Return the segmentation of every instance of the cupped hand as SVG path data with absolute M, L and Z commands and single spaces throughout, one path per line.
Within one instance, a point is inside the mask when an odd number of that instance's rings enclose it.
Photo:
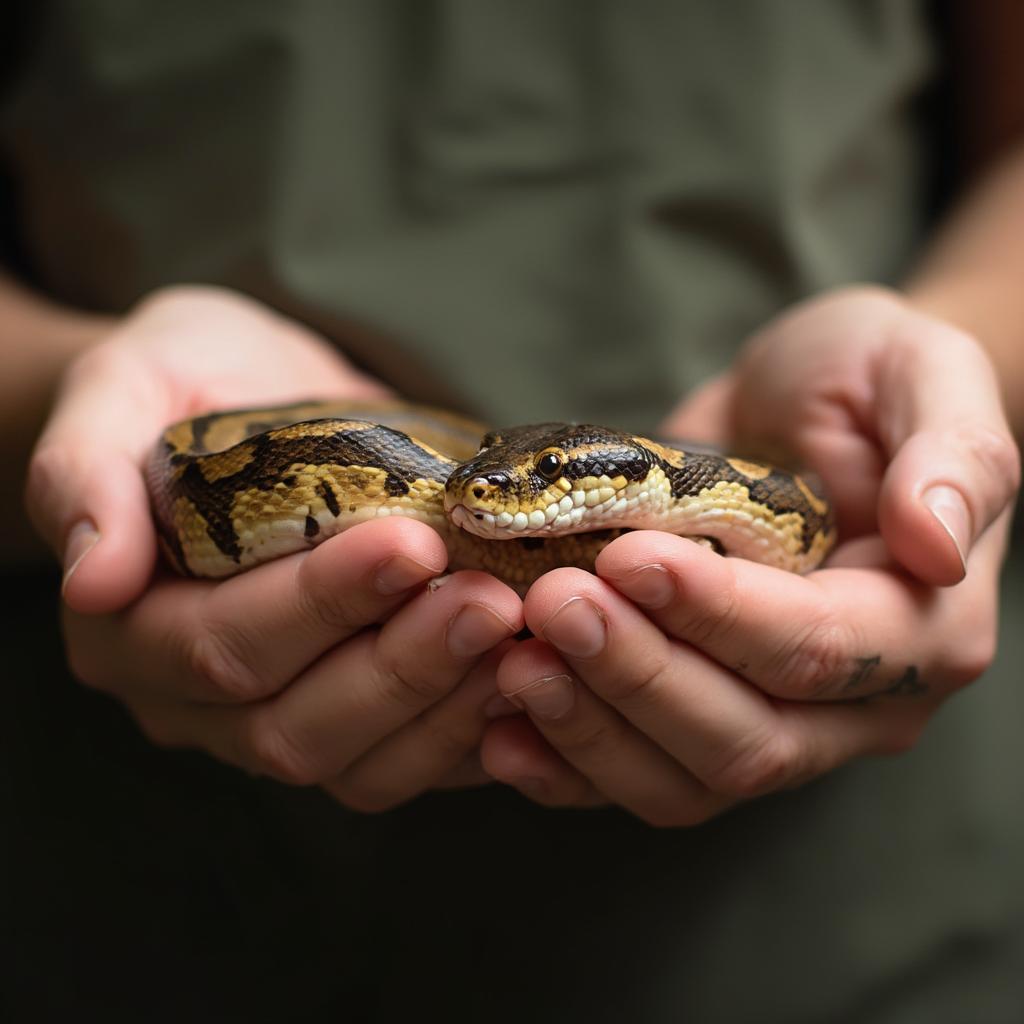
M 26 502 L 29 518 L 65 565 L 64 595 L 69 606 L 80 612 L 97 613 L 119 609 L 141 594 L 151 575 L 158 551 L 141 470 L 161 431 L 172 422 L 213 409 L 274 404 L 311 397 L 371 397 L 386 394 L 381 385 L 356 371 L 314 334 L 237 294 L 208 287 L 181 287 L 160 292 L 144 301 L 103 340 L 72 362 L 30 465 Z
M 625 535 L 602 552 L 595 576 L 564 569 L 537 582 L 525 599 L 526 621 L 538 638 L 507 653 L 498 670 L 499 688 L 527 714 L 492 724 L 481 752 L 486 770 L 545 804 L 617 803 L 654 824 L 691 824 L 744 799 L 806 781 L 858 756 L 908 749 L 946 696 L 983 673 L 995 653 L 998 579 L 1012 503 L 1019 483 L 1018 455 L 1006 425 L 993 372 L 977 343 L 948 326 L 914 311 L 902 298 L 879 289 L 855 289 L 808 303 L 773 323 L 751 341 L 733 368 L 676 411 L 665 432 L 730 445 L 768 442 L 822 475 L 837 510 L 841 543 L 825 567 L 803 578 L 738 559 L 724 559 L 688 541 L 653 532 Z
M 310 398 L 383 396 L 386 389 L 355 371 L 320 339 L 246 299 L 216 289 L 173 289 L 144 302 L 108 338 L 73 363 L 33 459 L 26 501 L 36 527 L 65 561 L 64 620 L 69 662 L 80 679 L 121 699 L 154 742 L 201 748 L 245 769 L 297 784 L 319 784 L 350 806 L 372 811 L 396 804 L 431 786 L 485 782 L 476 754 L 488 714 L 505 707 L 495 689 L 496 648 L 522 627 L 521 601 L 508 587 L 481 573 L 459 573 L 428 586 L 446 567 L 447 553 L 440 537 L 423 524 L 393 518 L 356 527 L 308 552 L 285 558 L 221 583 L 180 579 L 156 567 L 157 549 L 141 467 L 166 424 L 211 408 L 252 406 Z

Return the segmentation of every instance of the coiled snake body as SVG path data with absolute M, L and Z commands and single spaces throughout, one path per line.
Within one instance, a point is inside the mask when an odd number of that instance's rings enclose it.
M 205 415 L 168 427 L 157 444 L 148 471 L 152 501 L 164 548 L 180 572 L 217 579 L 314 545 L 358 523 L 388 515 L 412 516 L 437 529 L 449 549 L 451 567 L 487 570 L 521 591 L 545 571 L 565 564 L 591 569 L 601 548 L 627 529 L 657 529 L 700 539 L 722 551 L 797 572 L 812 570 L 831 548 L 835 533 L 829 504 L 814 480 L 767 464 L 673 446 L 630 433 L 591 425 L 543 424 L 489 432 L 453 414 L 397 403 L 315 403 Z

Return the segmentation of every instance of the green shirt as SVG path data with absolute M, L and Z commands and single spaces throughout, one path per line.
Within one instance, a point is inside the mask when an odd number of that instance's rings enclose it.
M 904 269 L 920 228 L 922 181 L 912 105 L 929 67 L 929 45 L 915 4 L 903 2 L 670 3 L 460 2 L 448 3 L 184 2 L 166 6 L 110 2 L 72 5 L 44 29 L 2 116 L 5 147 L 22 191 L 24 234 L 38 280 L 48 291 L 76 305 L 118 311 L 167 282 L 203 280 L 246 290 L 319 327 L 362 363 L 413 397 L 447 401 L 496 422 L 575 418 L 648 429 L 685 391 L 723 366 L 744 336 L 782 306 L 812 291 L 856 280 L 894 280 Z

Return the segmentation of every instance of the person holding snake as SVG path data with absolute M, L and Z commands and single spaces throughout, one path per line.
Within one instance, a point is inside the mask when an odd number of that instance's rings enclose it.
M 278 10 L 203 34 L 202 5 L 183 4 L 172 34 L 151 31 L 156 13 L 58 19 L 38 26 L 0 122 L 18 202 L 10 271 L 0 288 L 12 474 L 28 450 L 27 516 L 63 565 L 61 620 L 71 674 L 115 700 L 152 747 L 139 756 L 182 760 L 183 806 L 243 806 L 241 879 L 216 873 L 218 893 L 240 885 L 240 920 L 274 888 L 258 864 L 261 843 L 287 851 L 324 890 L 277 905 L 266 920 L 320 922 L 288 949 L 276 937 L 258 954 L 309 983 L 207 978 L 201 990 L 291 1009 L 340 971 L 338 1006 L 360 1006 L 364 971 L 387 1020 L 443 973 L 424 924 L 452 917 L 455 960 L 472 967 L 464 1019 L 516 1019 L 528 1003 L 565 1016 L 565 977 L 587 1020 L 614 1019 L 615 993 L 629 990 L 643 1020 L 669 1019 L 684 1004 L 717 1019 L 749 1019 L 745 992 L 700 987 L 748 940 L 769 977 L 789 976 L 785 950 L 769 941 L 777 914 L 818 975 L 812 1010 L 787 986 L 759 1019 L 832 1019 L 889 979 L 956 931 L 959 909 L 917 932 L 888 896 L 840 868 L 879 826 L 914 842 L 898 793 L 920 794 L 928 753 L 878 762 L 874 755 L 911 752 L 946 699 L 985 673 L 996 656 L 999 583 L 1020 476 L 1024 169 L 1011 110 L 978 141 L 985 170 L 936 234 L 923 241 L 920 143 L 909 103 L 929 79 L 929 30 L 916 6 L 842 3 L 736 12 L 652 3 L 582 15 L 569 3 L 521 10 L 499 3 L 430 14 L 396 6 Z M 775 888 L 818 843 L 831 851 L 816 866 L 854 949 L 847 962 L 813 937 L 820 894 L 780 910 Z M 910 938 L 885 964 L 872 963 L 856 908 L 875 899 Z M 561 928 L 573 939 L 561 965 L 535 963 L 523 943 Z M 489 1005 L 499 965 L 534 974 L 504 1008 Z M 584 926 L 595 886 L 622 927 Z M 179 807 L 163 769 L 150 767 L 158 806 Z M 475 903 L 484 885 L 509 904 L 496 919 Z M 698 952 L 680 923 L 689 907 L 700 920 Z M 394 946 L 403 986 L 381 982 Z M 74 80 L 85 116 L 55 85 Z M 214 824 L 212 848 L 228 849 L 227 825 Z M 1010 974 L 993 959 L 997 989 Z

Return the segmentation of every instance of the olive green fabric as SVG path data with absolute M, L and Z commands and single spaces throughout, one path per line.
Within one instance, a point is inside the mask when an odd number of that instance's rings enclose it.
M 724 365 L 744 334 L 788 301 L 834 283 L 897 276 L 920 235 L 920 160 L 912 104 L 928 73 L 930 45 L 916 4 L 896 2 L 513 3 L 91 2 L 36 5 L 30 46 L 0 109 L 1 155 L 21 197 L 18 242 L 40 287 L 72 303 L 117 312 L 160 284 L 197 279 L 241 288 L 319 327 L 357 359 L 413 396 L 456 404 L 499 421 L 578 416 L 650 428 L 688 387 Z M 26 603 L 2 624 L 11 691 L 1 744 L 13 783 L 3 816 L 13 824 L 4 921 L 12 942 L 0 991 L 18 1020 L 361 1020 L 544 1021 L 1015 1022 L 1024 1003 L 1024 781 L 1020 744 L 1022 636 L 1010 629 L 992 678 L 949 704 L 911 756 L 858 763 L 798 791 L 755 802 L 697 830 L 655 831 L 617 811 L 546 812 L 501 789 L 430 795 L 383 817 L 356 816 L 320 795 L 250 778 L 200 755 L 151 749 L 115 703 L 76 687 L 64 674 L 54 622 L 54 580 L 10 579 Z M 1021 558 L 1007 581 L 1006 623 L 1024 613 Z
M 49 291 L 78 305 L 119 310 L 166 281 L 209 280 L 254 292 L 320 326 L 368 366 L 412 395 L 453 402 L 496 422 L 550 418 L 609 419 L 644 430 L 687 389 L 720 367 L 744 334 L 798 295 L 846 281 L 890 279 L 903 267 L 915 237 L 920 185 L 910 115 L 930 57 L 915 5 L 907 2 L 546 2 L 332 3 L 237 0 L 152 4 L 94 1 L 54 5 L 37 29 L 30 62 L 5 106 L 0 127 L 23 190 L 25 232 L 36 272 Z

